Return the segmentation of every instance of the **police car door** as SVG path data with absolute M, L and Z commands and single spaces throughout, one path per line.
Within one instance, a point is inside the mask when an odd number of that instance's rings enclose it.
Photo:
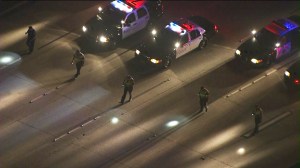
M 280 46 L 276 48 L 277 53 L 276 58 L 277 59 L 281 58 L 281 57 L 286 55 L 287 54 L 291 51 L 291 42 L 290 38 L 287 38 L 287 36 L 284 36 L 279 39 L 280 43 L 279 41 Z
M 188 32 L 183 35 L 182 36 L 180 42 L 180 44 L 178 48 L 176 48 L 176 58 L 180 58 L 178 57 L 182 56 L 190 51 L 189 40 Z
M 125 23 L 123 24 L 122 35 L 122 39 L 124 39 L 133 34 L 138 30 L 136 30 L 137 24 L 136 17 L 134 12 L 133 12 L 128 15 L 127 16 L 125 20 Z
M 192 30 L 190 33 L 190 39 L 191 37 L 190 44 L 190 49 L 191 51 L 195 49 L 199 46 L 200 43 L 203 38 L 203 36 L 201 35 L 199 30 L 195 29 L 196 30 Z
M 146 27 L 149 20 L 149 14 L 145 7 L 143 5 L 142 7 L 138 9 L 136 13 L 137 15 L 137 26 L 136 24 L 137 29 L 136 29 L 137 31 L 141 30 Z

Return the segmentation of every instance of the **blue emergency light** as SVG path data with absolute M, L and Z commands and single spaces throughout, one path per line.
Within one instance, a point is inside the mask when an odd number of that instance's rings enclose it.
M 131 11 L 134 9 L 123 2 L 118 0 L 114 0 L 116 1 L 111 2 L 111 6 L 112 4 L 113 6 L 121 11 L 123 11 L 127 13 L 133 12 Z
M 165 27 L 168 28 L 169 28 L 173 31 L 179 33 L 181 35 L 185 34 L 186 32 L 186 30 L 180 26 L 176 24 L 173 22 L 170 23 L 170 24 Z

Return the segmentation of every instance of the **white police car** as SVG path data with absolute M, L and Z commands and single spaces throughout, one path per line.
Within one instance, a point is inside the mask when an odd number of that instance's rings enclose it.
M 110 46 L 115 47 L 118 41 L 122 40 L 128 37 L 145 28 L 149 24 L 151 17 L 157 17 L 163 14 L 163 9 L 161 1 L 132 0 L 120 1 L 122 0 L 113 0 L 108 6 L 104 8 L 99 7 L 97 16 L 92 18 L 82 27 L 83 35 L 92 41 L 102 46 Z
M 215 34 L 218 30 L 217 26 L 206 19 L 200 16 L 191 16 L 193 17 L 183 18 L 169 23 L 166 27 L 159 31 L 155 30 L 156 29 L 152 30 L 153 38 L 140 44 L 140 46 L 136 49 L 135 53 L 135 57 L 139 59 L 143 62 L 152 65 L 158 65 L 164 68 L 170 67 L 172 61 L 196 49 L 200 49 L 204 48 L 207 44 L 208 39 Z

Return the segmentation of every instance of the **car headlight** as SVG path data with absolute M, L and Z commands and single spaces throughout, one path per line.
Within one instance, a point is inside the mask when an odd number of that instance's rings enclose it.
M 99 39 L 99 41 L 103 43 L 108 42 L 108 39 L 104 36 L 100 36 Z
M 177 43 L 176 41 L 175 46 L 177 49 L 180 45 L 180 43 L 178 42 Z
M 141 53 L 139 52 L 141 51 L 137 50 L 134 52 L 138 55 Z
M 290 77 L 290 72 L 288 71 L 286 71 L 284 72 L 285 76 Z
M 158 32 L 154 29 L 151 31 L 152 35 L 156 35 L 157 33 Z
M 252 63 L 257 64 L 262 62 L 262 59 L 258 60 L 259 59 L 252 58 L 251 61 Z
M 151 62 L 155 64 L 157 64 L 161 62 L 161 60 L 155 59 L 151 58 L 153 59 L 150 59 Z
M 279 47 L 280 45 L 281 44 L 277 42 L 275 45 L 275 47 Z
M 83 32 L 86 32 L 87 31 L 87 27 L 85 26 L 83 26 L 82 29 Z
M 98 9 L 99 13 L 100 12 L 103 10 L 101 6 L 99 6 Z
M 236 50 L 235 54 L 236 53 L 238 55 L 242 54 L 241 53 L 240 50 Z

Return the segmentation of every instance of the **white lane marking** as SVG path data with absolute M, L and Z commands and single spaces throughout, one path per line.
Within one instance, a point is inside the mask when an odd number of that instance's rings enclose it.
M 212 44 L 211 45 L 223 48 L 230 50 L 235 51 L 236 49 L 229 47 L 217 44 L 214 43 Z

